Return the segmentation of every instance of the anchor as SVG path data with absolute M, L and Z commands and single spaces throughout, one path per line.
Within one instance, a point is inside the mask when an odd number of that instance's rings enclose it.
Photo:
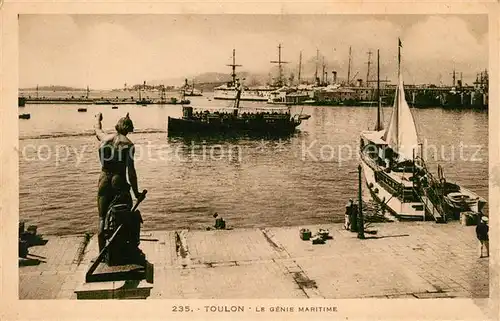
M 153 283 L 153 276 L 154 266 L 146 260 L 144 253 L 139 249 L 140 229 L 140 225 L 143 221 L 140 212 L 137 208 L 141 202 L 146 198 L 147 190 L 143 190 L 132 209 L 126 204 L 112 204 L 109 208 L 106 217 L 104 231 L 107 240 L 105 245 L 86 273 L 85 280 L 88 283 L 95 282 L 145 280 L 149 283 Z

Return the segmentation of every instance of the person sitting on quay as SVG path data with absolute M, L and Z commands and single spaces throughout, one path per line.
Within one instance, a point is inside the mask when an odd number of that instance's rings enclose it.
M 488 233 L 489 235 L 488 217 L 484 216 L 483 216 L 480 221 L 476 227 L 476 235 L 480 243 L 479 246 L 480 258 L 487 257 L 489 257 L 489 238 Z M 486 255 L 483 255 L 484 251 L 483 250 L 484 247 L 486 251 Z

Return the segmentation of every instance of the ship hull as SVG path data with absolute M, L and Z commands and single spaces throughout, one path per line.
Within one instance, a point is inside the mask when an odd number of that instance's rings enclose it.
M 261 90 L 263 91 L 255 90 L 248 90 L 241 93 L 240 101 L 258 101 L 267 102 L 271 91 Z M 236 90 L 216 90 L 214 93 L 213 99 L 220 100 L 236 100 Z
M 265 102 L 269 99 L 261 97 L 256 97 L 246 96 L 248 97 L 243 97 L 239 100 L 244 101 L 261 101 Z M 227 96 L 214 96 L 213 99 L 218 100 L 235 100 L 235 97 L 229 96 L 229 95 Z
M 422 203 L 414 202 L 402 202 L 398 197 L 394 196 L 376 181 L 375 172 L 362 158 L 361 162 L 366 184 L 374 201 L 381 206 L 383 210 L 387 211 L 392 216 L 398 219 L 411 220 L 425 220 L 426 216 L 424 207 Z
M 256 136 L 275 136 L 290 135 L 294 133 L 299 123 L 286 120 L 269 123 L 264 120 L 247 121 L 243 120 L 236 120 L 229 123 L 217 122 L 203 122 L 195 120 L 174 118 L 170 117 L 168 119 L 168 136 L 191 135 L 233 135 Z

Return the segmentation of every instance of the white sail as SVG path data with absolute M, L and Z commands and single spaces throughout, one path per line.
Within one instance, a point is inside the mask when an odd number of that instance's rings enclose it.
M 404 89 L 402 75 L 400 74 L 393 107 L 392 115 L 390 121 L 383 138 L 388 144 L 399 156 L 400 161 L 413 159 L 413 150 L 418 151 L 418 138 L 415 123 L 410 109 L 405 99 Z

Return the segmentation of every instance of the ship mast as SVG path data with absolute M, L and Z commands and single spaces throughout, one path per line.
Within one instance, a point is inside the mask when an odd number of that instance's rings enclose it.
M 398 38 L 398 82 L 399 80 L 400 72 L 401 56 L 401 50 L 402 44 L 400 38 Z
M 302 84 L 301 83 L 301 76 L 302 60 L 302 51 L 300 51 L 299 59 L 299 63 L 298 78 L 298 85 Z
M 349 47 L 349 51 L 348 68 L 347 81 L 347 85 L 350 85 L 350 81 L 351 65 L 351 58 L 352 60 L 351 51 L 351 46 Z
M 400 130 L 399 125 L 399 120 L 400 108 L 399 103 L 400 99 L 399 96 L 404 93 L 404 85 L 402 84 L 401 71 L 401 52 L 402 44 L 400 38 L 398 38 L 398 86 L 396 99 L 398 99 L 397 108 L 395 116 L 396 133 L 399 133 Z M 396 142 L 395 146 L 399 146 L 399 134 L 395 136 Z M 402 93 L 398 91 L 403 90 L 403 93 Z
M 325 70 L 326 66 L 324 57 L 323 55 L 322 70 L 322 84 L 320 85 L 325 85 Z
M 366 84 L 368 87 L 369 81 L 370 72 L 371 60 L 372 52 L 370 49 L 367 53 L 368 54 L 367 69 Z
M 233 86 L 236 86 L 236 67 L 239 67 L 243 65 L 240 65 L 236 64 L 235 59 L 235 49 L 233 49 L 232 60 L 232 64 L 226 65 L 232 67 L 232 72 L 231 76 L 232 78 L 232 82 Z
M 319 49 L 317 49 L 317 53 L 316 58 L 315 68 L 314 83 L 317 84 L 318 80 L 318 67 L 319 53 Z
M 271 61 L 271 63 L 276 63 L 278 64 L 279 74 L 278 82 L 278 86 L 281 87 L 283 86 L 283 73 L 282 64 L 288 63 L 289 62 L 282 61 L 281 58 L 281 44 L 279 44 L 278 47 L 278 61 Z
M 378 106 L 377 107 L 377 120 L 376 124 L 375 131 L 379 131 L 383 129 L 383 126 L 381 116 L 381 106 L 380 87 L 380 59 L 379 50 L 377 50 L 377 96 L 376 94 Z

